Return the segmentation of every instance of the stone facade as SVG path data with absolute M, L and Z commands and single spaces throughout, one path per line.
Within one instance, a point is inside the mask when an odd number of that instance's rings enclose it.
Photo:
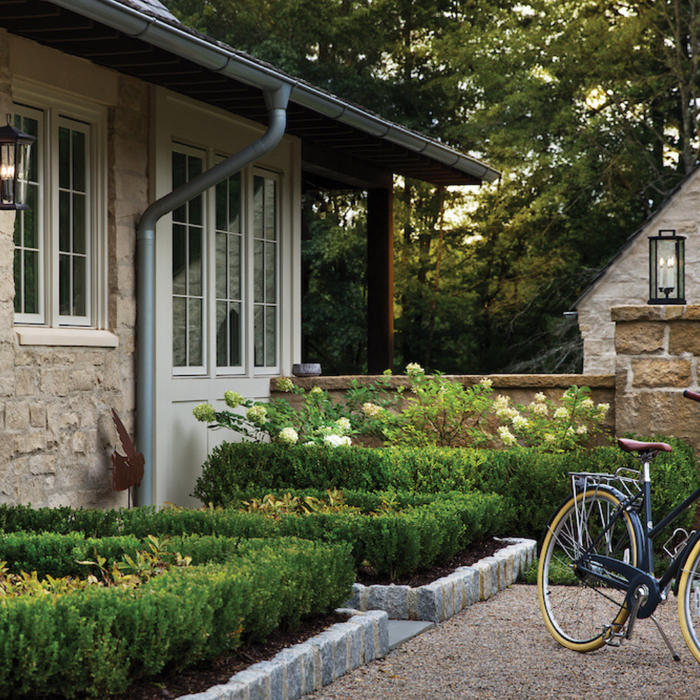
M 690 304 L 700 303 L 700 219 L 697 213 L 700 209 L 700 169 L 695 169 L 662 208 L 650 218 L 629 240 L 627 244 L 613 260 L 598 280 L 588 289 L 577 303 L 578 321 L 584 344 L 584 374 L 606 374 L 615 372 L 615 351 L 616 333 L 615 324 L 610 317 L 610 311 L 613 306 L 647 304 L 649 297 L 649 248 L 648 237 L 658 235 L 659 230 L 675 230 L 678 235 L 686 237 L 685 252 L 686 301 Z M 637 337 L 637 342 L 658 345 L 658 337 Z
M 114 407 L 133 436 L 135 361 L 135 225 L 147 202 L 147 177 L 149 130 L 149 90 L 145 84 L 10 36 L 2 31 L 0 35 L 0 100 L 3 113 L 11 112 L 13 65 L 31 75 L 34 64 L 28 51 L 38 53 L 73 85 L 82 85 L 85 98 L 101 90 L 112 96 L 112 103 L 107 105 L 107 222 L 104 260 L 108 294 L 105 330 L 114 337 L 113 342 L 94 347 L 53 340 L 22 343 L 22 328 L 14 326 L 13 243 L 14 212 L 0 212 L 0 502 L 30 503 L 34 506 L 113 506 L 126 504 L 126 494 L 112 491 L 111 455 L 118 441 L 110 412 Z
M 642 435 L 671 435 L 688 440 L 696 449 L 700 448 L 700 408 L 696 403 L 683 398 L 682 391 L 687 388 L 698 391 L 700 348 L 700 306 L 630 306 L 612 307 L 611 320 L 615 327 L 616 430 L 618 434 L 632 432 Z

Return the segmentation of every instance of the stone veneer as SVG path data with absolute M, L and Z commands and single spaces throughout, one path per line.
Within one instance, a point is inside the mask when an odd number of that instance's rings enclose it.
M 101 80 L 116 85 L 114 102 L 108 109 L 107 225 L 108 329 L 118 338 L 117 348 L 20 345 L 13 324 L 13 240 L 14 212 L 0 212 L 0 503 L 30 503 L 34 506 L 109 506 L 126 504 L 126 494 L 111 491 L 111 454 L 117 442 L 110 409 L 115 408 L 133 436 L 135 365 L 135 223 L 146 205 L 149 125 L 149 91 L 145 84 L 44 48 L 31 48 L 45 53 L 68 80 L 75 79 L 76 70 L 84 79 L 87 98 L 92 84 Z M 11 111 L 12 80 L 9 45 L 16 52 L 22 41 L 0 30 L 0 105 L 3 114 Z
M 700 356 L 700 306 L 644 306 L 614 306 L 611 311 L 611 318 L 615 325 L 616 377 L 616 430 L 619 435 L 629 432 L 645 435 L 659 434 L 680 437 L 688 440 L 698 449 L 700 445 L 700 405 L 683 398 L 682 390 L 688 388 L 699 391 L 698 363 Z

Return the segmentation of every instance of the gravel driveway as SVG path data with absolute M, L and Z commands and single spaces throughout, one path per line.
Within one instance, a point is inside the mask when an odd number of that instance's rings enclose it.
M 541 619 L 534 586 L 516 585 L 487 601 L 474 605 L 433 629 L 407 642 L 383 659 L 357 669 L 316 693 L 305 696 L 306 700 L 486 700 L 559 700 L 599 698 L 606 700 L 695 700 L 700 697 L 700 667 L 685 646 L 678 624 L 676 598 L 671 596 L 668 604 L 659 608 L 656 616 L 681 658 L 681 662 L 675 662 L 652 622 L 648 620 L 638 621 L 633 639 L 617 649 L 607 648 L 585 655 L 564 649 L 551 638 Z

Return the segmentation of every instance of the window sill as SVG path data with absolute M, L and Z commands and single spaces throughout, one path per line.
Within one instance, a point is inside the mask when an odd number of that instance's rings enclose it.
M 116 348 L 119 343 L 118 337 L 109 331 L 103 330 L 67 328 L 26 327 L 14 326 L 20 346 L 61 346 L 84 347 L 97 347 Z

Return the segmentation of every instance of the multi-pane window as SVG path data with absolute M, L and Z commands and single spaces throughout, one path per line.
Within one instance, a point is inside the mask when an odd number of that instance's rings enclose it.
M 44 253 L 43 228 L 41 224 L 42 210 L 41 185 L 39 175 L 42 151 L 38 142 L 31 149 L 26 189 L 28 210 L 17 211 L 14 234 L 14 271 L 15 293 L 14 308 L 16 320 L 21 321 L 39 323 L 43 322 L 43 279 Z M 38 138 L 43 126 L 43 113 L 36 110 L 22 109 L 22 113 L 15 113 L 14 118 L 14 126 L 28 134 Z
M 204 366 L 204 310 L 205 292 L 204 267 L 204 224 L 203 195 L 199 195 L 173 212 L 172 239 L 172 300 L 173 340 L 173 366 L 177 368 L 200 368 Z M 203 171 L 203 158 L 195 153 L 185 150 L 172 152 L 172 188 L 180 186 Z
M 242 366 L 243 294 L 242 280 L 244 247 L 242 224 L 241 179 L 240 174 L 236 174 L 218 185 L 216 189 L 216 332 L 217 368 L 238 368 Z
M 85 125 L 61 119 L 58 131 L 58 246 L 59 310 L 60 317 L 88 321 L 90 309 L 90 271 L 91 243 L 88 236 L 89 206 L 89 192 L 88 151 L 89 133 Z
M 96 325 L 94 296 L 96 241 L 93 206 L 92 124 L 65 116 L 56 108 L 39 109 L 17 104 L 14 109 L 14 125 L 37 138 L 31 149 L 28 180 L 26 184 L 28 209 L 17 213 L 15 221 L 14 242 L 15 322 L 51 326 L 89 327 Z
M 175 210 L 172 216 L 172 355 L 175 374 L 180 376 L 241 374 L 255 370 L 272 373 L 278 366 L 278 326 L 279 322 L 278 279 L 279 234 L 278 179 L 272 173 L 244 171 L 235 174 Z M 206 168 L 207 152 L 176 143 L 172 152 L 172 188 L 177 187 L 191 180 Z
M 254 363 L 256 367 L 274 367 L 277 363 L 277 342 L 278 312 L 277 286 L 278 249 L 277 195 L 277 183 L 275 179 L 256 174 L 254 181 L 253 241 L 254 251 Z

